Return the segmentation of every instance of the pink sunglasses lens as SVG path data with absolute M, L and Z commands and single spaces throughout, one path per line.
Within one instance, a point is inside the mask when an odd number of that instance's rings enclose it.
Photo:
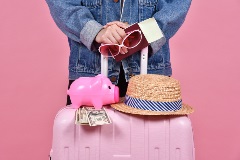
M 117 45 L 104 45 L 100 47 L 100 50 L 101 54 L 105 55 L 103 56 L 107 56 L 110 57 L 108 56 L 112 57 L 110 56 L 116 56 L 119 52 L 119 46 Z
M 123 46 L 130 47 L 134 47 L 138 45 L 141 40 L 141 33 L 137 31 L 134 31 L 136 32 L 132 32 L 131 35 L 130 33 L 126 39 L 125 39 L 123 44 L 125 45 Z

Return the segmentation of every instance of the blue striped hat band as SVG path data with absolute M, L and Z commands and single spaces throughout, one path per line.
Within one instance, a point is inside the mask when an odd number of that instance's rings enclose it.
M 157 111 L 177 111 L 177 110 L 181 109 L 182 105 L 182 100 L 170 102 L 158 102 L 146 100 L 131 97 L 127 95 L 125 97 L 125 101 L 124 103 L 128 106 L 138 109 L 144 110 Z

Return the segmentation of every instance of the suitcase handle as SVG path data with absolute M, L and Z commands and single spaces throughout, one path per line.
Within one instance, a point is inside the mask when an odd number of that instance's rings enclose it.
M 147 64 L 148 60 L 148 47 L 146 47 L 142 49 L 141 52 L 140 67 L 140 74 L 147 74 L 147 66 L 148 62 Z
M 140 74 L 147 74 L 147 70 L 148 54 L 148 47 L 146 47 L 142 49 L 141 52 L 140 67 Z M 101 74 L 106 75 L 104 76 L 108 76 L 108 57 L 105 56 L 101 54 Z
M 108 77 L 108 57 L 105 56 L 101 54 L 101 74 L 106 75 L 104 76 Z

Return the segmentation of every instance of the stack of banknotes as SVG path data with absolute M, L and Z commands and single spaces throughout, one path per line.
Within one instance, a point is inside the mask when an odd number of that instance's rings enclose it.
M 96 110 L 94 107 L 84 106 L 80 108 L 79 107 L 76 111 L 75 118 L 75 124 L 84 125 L 96 126 L 101 125 L 110 124 L 111 122 L 111 121 L 106 111 L 103 106 L 101 110 Z

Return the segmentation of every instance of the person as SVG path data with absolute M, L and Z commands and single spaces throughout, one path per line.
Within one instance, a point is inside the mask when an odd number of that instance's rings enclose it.
M 168 76 L 172 76 L 172 71 L 170 59 L 169 39 L 176 33 L 183 23 L 189 10 L 191 4 L 191 0 L 107 0 L 46 0 L 52 17 L 56 24 L 67 37 L 70 49 L 69 64 L 69 85 L 76 79 L 80 77 L 91 77 L 100 74 L 101 68 L 100 61 L 100 54 L 97 48 L 103 43 L 112 44 L 120 44 L 126 35 L 124 31 L 125 28 L 132 24 L 137 23 L 152 17 L 156 20 L 166 39 L 164 44 L 158 40 L 149 44 L 148 74 L 159 74 Z M 108 58 L 108 76 L 112 83 L 119 86 L 120 90 L 120 96 L 124 96 L 126 92 L 128 81 L 131 77 L 140 73 L 140 53 L 138 52 L 118 62 L 113 58 Z M 128 50 L 122 46 L 120 54 L 126 54 Z M 69 96 L 68 98 L 68 104 L 70 104 Z

